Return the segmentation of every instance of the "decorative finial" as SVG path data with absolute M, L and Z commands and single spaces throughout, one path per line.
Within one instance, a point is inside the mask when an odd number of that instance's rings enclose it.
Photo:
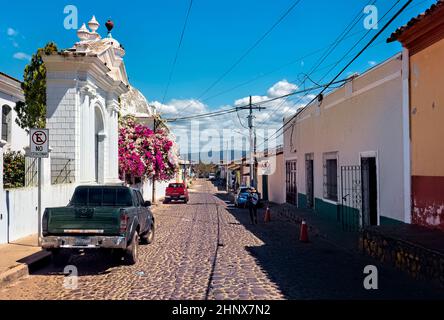
M 92 19 L 88 22 L 88 26 L 94 34 L 96 32 L 100 25 L 96 19 L 94 15 L 93 15 Z
M 77 34 L 78 38 L 82 41 L 84 41 L 89 39 L 89 31 L 86 27 L 85 23 L 84 22 L 80 29 L 78 29 Z
M 114 27 L 114 22 L 110 19 L 109 18 L 105 25 L 108 31 L 108 33 L 111 37 L 111 32 Z

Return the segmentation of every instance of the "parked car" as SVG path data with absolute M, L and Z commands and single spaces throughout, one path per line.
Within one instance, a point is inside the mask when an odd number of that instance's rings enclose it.
M 210 173 L 208 177 L 210 181 L 212 181 L 216 180 L 216 175 L 214 173 Z
M 247 206 L 248 195 L 249 187 L 240 187 L 235 197 L 235 203 L 234 201 L 235 207 L 239 207 L 246 208 Z M 258 207 L 263 207 L 263 203 L 261 198 L 261 194 L 259 192 L 258 194 L 259 198 Z
M 166 188 L 165 199 L 165 203 L 167 203 L 173 201 L 182 201 L 186 203 L 189 201 L 189 196 L 188 189 L 185 183 L 170 183 L 168 187 Z
M 249 187 L 240 187 L 235 197 L 235 206 L 237 207 L 241 207 L 245 208 L 247 204 L 248 193 Z
M 108 250 L 120 261 L 124 260 L 127 264 L 137 264 L 139 243 L 148 244 L 154 240 L 155 224 L 154 217 L 150 209 L 151 203 L 144 200 L 139 190 L 121 186 L 80 186 L 76 188 L 68 207 L 46 208 L 42 220 L 42 236 L 41 240 L 42 248 L 52 252 L 55 263 L 62 263 L 74 252 L 80 250 L 104 249 Z

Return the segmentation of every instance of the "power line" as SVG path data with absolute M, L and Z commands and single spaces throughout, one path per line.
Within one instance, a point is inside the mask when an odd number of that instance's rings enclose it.
M 204 96 L 229 74 L 262 42 L 293 10 L 302 0 L 296 0 L 279 18 L 260 38 L 241 55 L 224 73 L 220 76 L 206 89 L 201 93 L 197 99 L 198 101 Z M 190 105 L 186 105 L 182 110 L 187 108 Z
M 207 102 L 215 98 L 230 92 L 254 82 L 260 79 L 268 76 L 278 71 L 312 56 L 328 48 L 337 41 L 335 41 L 323 47 L 310 52 L 277 67 L 272 70 L 266 72 L 258 75 L 252 78 L 241 83 L 219 92 L 206 98 L 201 101 L 203 102 Z M 431 0 L 424 0 L 411 7 L 404 12 L 408 12 L 417 7 Z M 343 40 L 348 39 L 364 32 L 366 30 L 361 30 L 346 36 Z M 318 71 L 326 69 L 325 67 L 321 69 L 318 69 Z M 332 65 L 335 63 L 331 63 L 327 67 Z M 378 43 L 384 43 L 386 41 Z
M 395 19 L 410 5 L 413 0 L 408 0 L 401 9 L 397 11 L 393 17 L 385 24 L 383 28 L 378 31 L 378 32 L 356 55 L 330 82 L 327 86 L 322 89 L 320 93 L 308 103 L 305 107 L 300 110 L 288 120 L 284 123 L 282 127 L 277 130 L 275 134 L 265 140 L 261 145 L 265 144 L 268 141 L 275 136 L 277 138 L 281 136 L 285 131 L 281 131 L 283 132 L 277 136 L 275 135 L 282 130 L 300 114 L 304 110 L 309 106 L 325 92 L 328 88 L 328 87 L 332 85 L 347 68 L 361 56 L 363 52 L 368 49 L 373 42 L 382 34 Z
M 246 129 L 250 129 L 248 127 L 243 124 L 240 118 L 238 110 L 236 110 L 236 114 L 239 122 L 242 127 Z
M 355 45 L 349 49 L 343 57 L 331 68 L 329 70 L 319 81 L 321 81 L 328 76 L 329 73 L 333 71 L 340 62 L 345 59 L 345 57 L 349 54 L 358 46 L 360 42 L 364 40 L 372 30 L 373 29 L 369 29 L 363 37 L 361 37 Z M 402 0 L 397 0 L 393 6 L 386 12 L 380 20 L 382 21 L 399 3 Z
M 175 122 L 192 120 L 197 119 L 215 117 L 233 113 L 246 108 L 250 106 L 250 104 L 246 104 L 241 106 L 233 107 L 229 109 L 222 110 L 201 114 L 193 115 L 185 117 L 177 118 L 164 119 L 165 121 L 170 122 Z M 317 86 L 292 92 L 288 94 L 272 98 L 262 101 L 258 103 L 253 103 L 252 106 L 259 106 L 278 100 L 299 94 L 316 90 L 323 88 L 327 84 L 323 84 L 325 85 Z M 348 79 L 344 79 L 338 80 L 332 84 L 343 83 L 350 80 Z
M 171 83 L 173 74 L 174 74 L 175 69 L 178 58 L 179 53 L 181 48 L 185 33 L 189 18 L 190 14 L 193 4 L 193 0 L 190 0 L 190 3 L 187 12 L 185 21 L 181 32 L 180 39 L 178 45 L 173 62 L 172 67 L 170 71 L 168 80 L 167 84 L 162 100 L 162 104 L 164 104 L 166 96 L 167 96 Z
M 357 14 L 336 39 L 328 48 L 324 54 L 321 57 L 320 61 L 312 67 L 308 74 L 304 78 L 299 84 L 305 84 L 305 81 L 310 78 L 310 77 L 319 67 L 327 58 L 338 46 L 347 36 L 360 20 L 360 17 L 364 14 L 360 9 Z M 273 116 L 277 111 L 281 109 L 288 100 L 288 98 L 281 103 L 270 113 L 269 113 L 267 117 L 258 124 L 261 125 Z M 296 102 L 298 103 L 301 101 L 306 97 L 307 97 L 308 93 L 307 93 Z M 368 2 L 368 4 L 375 4 L 378 0 L 373 0 Z

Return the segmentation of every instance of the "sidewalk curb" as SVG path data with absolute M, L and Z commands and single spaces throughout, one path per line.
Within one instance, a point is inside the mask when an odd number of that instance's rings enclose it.
M 27 276 L 31 271 L 41 265 L 47 260 L 49 260 L 51 253 L 46 251 L 40 251 L 18 261 L 19 263 L 18 265 L 0 274 L 0 286 L 3 287 L 12 283 L 23 277 Z

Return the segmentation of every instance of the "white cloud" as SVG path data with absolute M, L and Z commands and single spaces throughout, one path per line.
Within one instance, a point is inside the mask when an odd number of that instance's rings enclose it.
M 190 138 L 192 129 L 198 130 L 201 136 L 210 129 L 222 132 L 224 130 L 236 135 L 235 143 L 241 143 L 242 138 L 248 142 L 248 129 L 244 128 L 247 124 L 248 110 L 241 110 L 237 113 L 231 113 L 216 117 L 204 118 L 192 121 L 171 122 L 168 124 L 172 131 L 177 136 L 179 144 L 190 143 L 195 146 L 200 142 Z M 263 104 L 267 109 L 260 112 L 255 112 L 255 120 L 257 128 L 258 140 L 258 145 L 267 133 L 267 130 L 276 130 L 282 126 L 284 118 L 294 115 L 298 109 L 304 106 L 317 95 L 296 95 L 286 99 L 279 99 Z M 241 106 L 248 105 L 249 101 L 249 97 L 244 97 L 234 101 L 233 105 L 224 105 L 217 108 L 212 108 L 198 100 L 194 99 L 174 99 L 165 104 L 155 101 L 150 103 L 161 113 L 164 119 L 171 119 L 230 109 L 234 106 Z M 267 91 L 267 95 L 252 97 L 252 103 L 260 103 L 296 91 L 298 86 L 283 80 L 276 83 Z M 222 135 L 213 140 L 214 150 L 219 150 L 221 142 L 223 138 Z M 186 154 L 186 147 L 181 145 L 182 152 Z M 277 144 L 282 143 L 281 137 Z M 184 140 L 184 135 L 190 135 Z M 194 131 L 193 135 L 196 136 Z
M 188 115 L 199 114 L 209 112 L 208 107 L 200 101 L 193 99 L 186 99 L 182 100 L 178 99 L 173 99 L 167 104 L 163 104 L 157 101 L 152 103 L 158 112 L 169 117 L 174 117 Z
M 374 66 L 378 63 L 375 61 L 368 61 L 368 64 L 373 67 Z
M 14 37 L 18 35 L 18 31 L 10 27 L 8 28 L 7 29 L 7 35 L 11 37 Z
M 298 90 L 298 86 L 294 84 L 290 83 L 286 80 L 282 80 L 277 83 L 270 88 L 267 93 L 269 97 L 273 98 L 276 97 L 287 95 L 297 90 Z
M 26 60 L 30 61 L 32 57 L 29 55 L 25 53 L 21 52 L 18 52 L 13 55 L 13 58 L 20 60 Z

